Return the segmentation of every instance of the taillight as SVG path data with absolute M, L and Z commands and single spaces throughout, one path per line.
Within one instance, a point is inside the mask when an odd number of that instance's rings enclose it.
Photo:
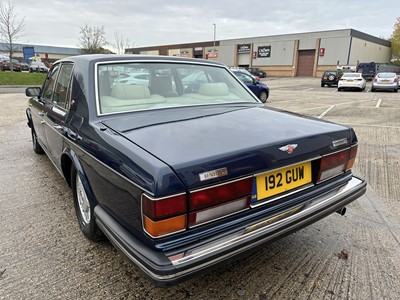
M 186 221 L 187 206 L 186 193 L 163 198 L 153 198 L 145 194 L 142 195 L 142 203 L 143 225 L 146 232 L 153 237 L 158 237 L 185 230 L 187 226 Z
M 373 82 L 377 82 L 377 77 L 374 77 Z
M 350 148 L 327 155 L 322 157 L 320 163 L 320 168 L 319 172 L 318 181 L 322 181 L 340 174 L 352 168 L 356 157 L 357 151 L 358 146 L 356 145 Z
M 195 191 L 190 193 L 189 198 L 189 227 L 199 225 L 206 222 L 241 211 L 250 207 L 251 193 L 252 191 L 253 177 L 247 177 L 249 178 L 242 179 L 219 185 L 208 188 Z
M 244 179 L 240 179 L 217 185 L 189 192 L 189 198 L 185 193 L 168 197 L 160 198 L 154 198 L 146 194 L 142 194 L 142 220 L 144 230 L 151 236 L 156 238 L 179 232 L 195 226 L 209 222 L 241 211 L 249 208 L 250 204 L 253 182 L 253 175 Z
M 397 76 L 394 78 L 394 82 L 398 82 L 398 78 Z

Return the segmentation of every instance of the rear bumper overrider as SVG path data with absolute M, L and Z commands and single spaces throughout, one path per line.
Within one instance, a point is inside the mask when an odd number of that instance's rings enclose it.
M 315 197 L 296 207 L 293 207 L 270 218 L 256 222 L 227 235 L 222 236 L 211 242 L 186 248 L 182 250 L 176 250 L 169 252 L 155 251 L 136 238 L 117 222 L 100 206 L 96 206 L 94 211 L 97 223 L 103 232 L 111 242 L 130 262 L 136 266 L 158 286 L 163 286 L 176 283 L 227 260 L 235 258 L 244 253 L 263 245 L 264 243 L 288 234 L 306 226 L 330 214 L 339 210 L 365 193 L 367 183 L 363 180 L 353 176 L 347 184 L 328 193 Z

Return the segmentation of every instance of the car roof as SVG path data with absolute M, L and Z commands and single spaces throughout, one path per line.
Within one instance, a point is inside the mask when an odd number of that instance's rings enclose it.
M 136 54 L 128 55 L 102 54 L 89 54 L 87 55 L 81 55 L 68 57 L 60 60 L 60 62 L 68 61 L 69 62 L 79 62 L 88 64 L 91 63 L 104 62 L 108 62 L 135 61 L 159 61 L 182 62 L 189 62 L 220 66 L 225 66 L 224 64 L 217 62 L 202 59 L 190 58 L 185 58 L 169 56 L 157 55 L 134 55 Z

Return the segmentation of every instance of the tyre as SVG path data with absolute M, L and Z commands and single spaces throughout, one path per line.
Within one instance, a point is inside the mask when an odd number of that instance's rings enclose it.
M 259 99 L 264 103 L 267 101 L 268 97 L 268 93 L 264 90 L 262 91 L 261 91 L 259 95 Z
M 321 87 L 324 87 L 325 85 L 325 84 L 321 82 Z
M 394 92 L 397 93 L 398 91 L 397 87 L 395 90 L 394 88 Z
M 371 88 L 371 92 L 375 92 L 375 89 L 373 88 Z
M 339 93 L 342 89 L 343 88 L 338 88 Z
M 39 144 L 37 140 L 37 136 L 35 131 L 32 126 L 31 132 L 32 138 L 32 144 L 34 152 L 38 154 L 43 154 L 45 153 L 43 149 L 40 144 Z
M 335 78 L 335 76 L 333 75 L 329 75 L 328 79 L 331 81 L 333 81 Z
M 95 222 L 94 213 L 93 215 L 95 205 L 94 201 L 90 197 L 81 178 L 82 174 L 76 170 L 75 166 L 72 166 L 71 171 L 71 184 L 75 209 L 80 229 L 86 238 L 93 241 L 98 241 L 102 239 L 103 235 L 101 231 Z

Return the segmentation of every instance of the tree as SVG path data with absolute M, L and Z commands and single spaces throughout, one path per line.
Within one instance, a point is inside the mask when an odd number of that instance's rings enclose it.
M 79 42 L 80 40 L 79 46 L 81 49 L 82 54 L 110 53 L 108 50 L 103 47 L 109 43 L 106 40 L 105 35 L 104 26 L 98 27 L 95 26 L 91 27 L 85 24 L 85 26 L 80 28 L 80 35 Z
M 398 62 L 400 59 L 400 17 L 398 17 L 396 23 L 395 23 L 393 32 L 391 38 L 391 40 L 392 54 L 395 59 L 396 57 Z
M 117 32 L 119 31 L 115 31 L 114 36 L 115 40 L 115 44 L 113 44 L 113 46 L 118 54 L 123 54 L 125 53 L 125 49 L 129 47 L 129 39 L 125 39 Z
M 25 16 L 21 20 L 17 20 L 17 17 L 14 11 L 14 2 L 9 0 L 0 2 L 0 41 L 4 43 L 9 54 L 10 61 L 12 59 L 15 47 L 15 42 L 21 35 L 24 28 L 24 24 Z M 11 70 L 12 72 L 13 65 L 11 64 Z

